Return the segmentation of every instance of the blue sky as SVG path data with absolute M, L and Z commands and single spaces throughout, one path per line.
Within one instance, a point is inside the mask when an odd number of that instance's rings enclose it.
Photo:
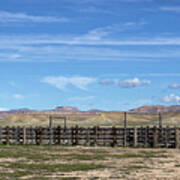
M 126 110 L 142 105 L 161 104 L 165 105 L 180 104 L 180 60 L 180 25 L 179 21 L 180 13 L 180 4 L 179 0 L 48 0 L 44 1 L 40 0 L 1 0 L 0 11 L 0 110 L 20 108 L 44 109 L 53 108 L 58 105 L 73 106 L 77 106 L 82 110 L 93 109 L 116 110 Z

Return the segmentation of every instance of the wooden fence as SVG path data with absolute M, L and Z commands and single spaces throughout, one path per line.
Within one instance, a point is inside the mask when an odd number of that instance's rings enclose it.
M 71 128 L 64 128 L 60 127 L 55 127 L 51 128 L 47 127 L 35 127 L 37 128 L 29 127 L 0 127 L 0 144 L 8 144 L 6 145 L 15 144 L 35 144 L 39 145 L 43 144 L 58 145 L 76 145 L 97 146 L 95 145 L 102 146 L 113 146 L 134 147 L 164 147 L 179 148 L 180 144 L 180 128 L 174 127 L 175 128 L 166 127 L 162 128 L 156 127 L 145 127 L 123 128 L 118 128 L 114 127 L 110 128 L 97 127 L 85 128 L 76 126 Z

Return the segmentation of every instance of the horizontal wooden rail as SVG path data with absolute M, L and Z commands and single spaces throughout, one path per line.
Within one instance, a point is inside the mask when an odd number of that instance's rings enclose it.
M 88 127 L 90 128 L 79 127 L 63 128 L 59 126 L 57 127 L 51 127 L 53 128 L 45 127 L 0 127 L 0 144 L 5 144 L 9 145 L 14 144 L 35 144 L 39 145 L 43 144 L 58 145 L 77 145 L 96 146 L 94 145 L 101 146 L 120 146 L 135 147 L 139 146 L 144 147 L 165 147 L 180 148 L 180 128 L 174 127 L 162 127 L 162 128 L 154 126 L 155 127 L 145 127 L 125 128 L 113 127 L 109 128 L 99 127 Z

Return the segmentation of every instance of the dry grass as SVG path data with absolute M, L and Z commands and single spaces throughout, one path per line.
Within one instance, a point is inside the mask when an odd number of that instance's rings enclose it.
M 68 118 L 67 123 L 68 126 L 75 126 L 77 125 L 85 127 L 92 126 L 123 126 L 123 113 L 121 112 L 104 112 L 106 113 L 88 115 L 80 114 L 69 114 L 71 115 L 63 114 L 57 116 L 65 116 Z M 49 115 L 39 115 L 33 114 L 35 115 L 15 114 L 17 115 L 12 115 L 6 116 L 1 119 L 0 120 L 0 125 L 3 126 L 9 126 L 7 125 L 16 126 L 48 126 L 49 122 Z M 157 115 L 147 114 L 128 114 L 127 119 L 128 126 L 151 126 L 158 125 L 158 117 Z M 179 126 L 180 124 L 180 113 L 167 113 L 163 114 L 163 125 L 175 126 L 175 125 Z M 55 125 L 59 125 L 63 126 L 64 125 L 64 121 L 59 119 L 58 121 L 57 119 L 53 121 Z
M 112 179 L 132 179 L 136 180 L 147 179 L 178 179 L 180 175 L 180 151 L 176 149 L 143 149 L 123 148 L 115 147 L 117 148 L 103 147 L 73 147 L 51 146 L 37 146 L 27 145 L 25 146 L 0 146 L 0 179 L 4 180 L 7 179 L 34 179 L 47 179 L 51 180 L 56 179 L 101 179 L 105 180 Z

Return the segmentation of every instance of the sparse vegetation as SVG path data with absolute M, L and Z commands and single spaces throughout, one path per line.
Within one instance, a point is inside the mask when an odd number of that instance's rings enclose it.
M 156 152 L 141 151 L 140 153 L 132 153 L 118 154 L 112 155 L 112 157 L 121 158 L 165 158 L 168 156 L 162 153 Z
M 135 169 L 145 169 L 150 167 L 139 165 L 131 165 L 126 168 L 130 170 Z
M 105 166 L 100 164 L 83 164 L 79 163 L 75 164 L 43 164 L 45 163 L 38 164 L 34 163 L 30 164 L 20 163 L 11 163 L 6 167 L 9 168 L 16 169 L 20 169 L 31 170 L 35 172 L 41 171 L 52 172 L 60 171 L 63 172 L 80 171 L 85 171 L 95 169 L 101 168 L 105 168 Z
M 85 147 L 55 146 L 51 146 L 43 145 L 45 146 L 27 145 L 23 146 L 19 145 L 14 145 L 10 146 L 0 145 L 0 179 L 4 180 L 9 179 L 13 179 L 17 180 L 22 179 L 39 179 L 37 180 L 46 179 L 86 179 L 84 178 L 95 179 L 101 178 L 107 179 L 116 178 L 123 179 L 132 178 L 137 179 L 145 175 L 147 170 L 153 172 L 159 169 L 161 169 L 156 176 L 160 177 L 163 172 L 165 171 L 171 175 L 174 175 L 174 169 L 172 168 L 178 169 L 180 166 L 180 161 L 175 157 L 178 155 L 172 155 L 173 151 L 169 151 L 168 149 L 157 149 L 127 148 L 123 148 L 115 147 L 117 148 L 105 147 Z M 178 154 L 179 154 L 179 151 L 173 150 Z M 168 164 L 172 164 L 170 168 Z M 147 178 L 150 178 L 147 173 Z M 133 173 L 136 172 L 136 175 Z

